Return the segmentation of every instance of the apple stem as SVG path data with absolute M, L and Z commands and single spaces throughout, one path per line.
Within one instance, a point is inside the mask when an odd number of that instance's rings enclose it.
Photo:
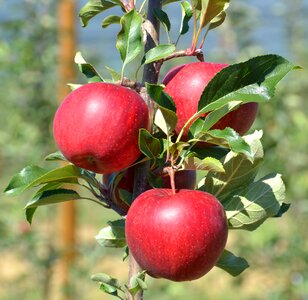
M 175 175 L 175 173 L 174 166 L 170 166 L 172 167 L 168 168 L 168 173 L 170 177 L 170 182 L 173 196 L 174 195 L 176 194 L 175 183 L 175 179 L 174 181 Z

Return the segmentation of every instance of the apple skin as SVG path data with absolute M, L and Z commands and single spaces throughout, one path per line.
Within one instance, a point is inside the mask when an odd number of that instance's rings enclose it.
M 206 62 L 194 62 L 184 65 L 180 65 L 170 70 L 163 79 L 162 83 L 166 85 L 165 90 L 174 100 L 177 110 L 178 120 L 175 131 L 178 134 L 190 117 L 198 111 L 198 103 L 204 89 L 212 78 L 220 71 L 229 65 L 225 64 L 222 64 Z M 256 117 L 258 110 L 258 103 L 252 102 L 241 105 L 241 106 L 235 110 L 230 112 L 217 122 L 211 129 L 223 129 L 227 127 L 231 127 L 241 135 L 244 135 L 251 127 Z M 188 128 L 183 136 L 183 140 L 187 140 Z
M 130 167 L 125 171 L 116 188 L 115 188 L 113 200 L 116 204 L 120 206 L 123 211 L 127 213 L 130 207 L 125 203 L 121 199 L 119 193 L 119 189 L 123 189 L 127 191 L 132 194 L 133 193 L 134 183 L 135 167 Z M 181 171 L 175 172 L 174 181 L 175 179 L 175 185 L 176 189 L 194 189 L 196 185 L 196 171 L 192 170 L 185 170 Z M 162 179 L 162 188 L 171 188 L 170 178 L 168 174 L 161 174 L 159 175 Z M 108 180 L 111 174 L 104 174 L 103 179 L 104 186 L 108 186 Z M 148 183 L 148 189 L 152 189 L 152 188 Z
M 68 160 L 77 166 L 98 173 L 111 173 L 125 168 L 132 164 L 140 155 L 138 144 L 139 128 L 149 128 L 149 115 L 147 106 L 139 94 L 132 90 L 122 86 L 104 82 L 86 84 L 70 93 L 63 101 L 55 114 L 53 126 L 54 137 L 59 149 Z
M 211 194 L 195 190 L 178 190 L 174 195 L 171 189 L 152 189 L 141 194 L 133 203 L 127 215 L 126 222 L 126 238 L 130 251 L 142 269 L 146 270 L 149 275 L 156 278 L 163 278 L 175 281 L 188 281 L 197 279 L 209 272 L 219 259 L 225 247 L 228 235 L 228 227 L 224 209 L 220 202 Z

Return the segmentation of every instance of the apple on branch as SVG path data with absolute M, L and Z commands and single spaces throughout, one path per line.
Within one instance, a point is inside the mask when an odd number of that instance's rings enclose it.
M 86 169 L 99 173 L 112 173 L 126 168 L 134 162 L 141 155 L 138 145 L 139 128 L 149 128 L 149 115 L 147 106 L 141 96 L 133 90 L 119 85 L 108 83 L 99 82 L 86 84 L 70 93 L 64 100 L 59 107 L 55 115 L 53 126 L 54 137 L 59 149 L 68 160 L 77 166 Z
M 165 91 L 172 97 L 177 109 L 176 115 L 177 113 L 178 120 L 175 131 L 178 134 L 187 121 L 198 111 L 198 103 L 203 91 L 212 78 L 220 71 L 229 65 L 225 64 L 222 64 L 206 62 L 194 62 L 192 63 L 177 66 L 169 71 L 163 79 L 162 82 L 166 86 Z M 241 135 L 244 135 L 251 127 L 256 117 L 258 110 L 258 103 L 253 102 L 242 105 L 226 115 L 215 124 L 211 129 L 223 129 L 227 127 L 233 128 L 236 131 Z M 188 127 L 183 135 L 183 139 L 186 140 L 188 133 Z
M 127 243 L 132 254 L 140 266 L 152 277 L 168 279 L 174 281 L 187 281 L 197 279 L 209 272 L 219 259 L 225 247 L 228 234 L 228 227 L 224 209 L 220 202 L 211 194 L 200 191 L 183 189 L 175 192 L 171 189 L 153 189 L 145 192 L 136 198 L 128 212 L 125 225 Z

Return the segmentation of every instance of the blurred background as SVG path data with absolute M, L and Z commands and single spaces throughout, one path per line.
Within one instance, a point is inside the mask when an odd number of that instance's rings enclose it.
M 254 232 L 231 231 L 228 248 L 233 252 L 246 258 L 252 267 L 235 279 L 216 268 L 210 274 L 199 280 L 182 284 L 148 278 L 149 291 L 145 293 L 145 299 L 192 299 L 280 299 L 308 300 L 308 164 L 308 140 L 307 136 L 308 120 L 308 79 L 308 0 L 270 0 L 233 0 L 230 6 L 227 19 L 223 25 L 209 34 L 204 50 L 206 60 L 233 63 L 245 60 L 253 56 L 270 53 L 280 54 L 305 69 L 290 73 L 279 85 L 274 99 L 268 104 L 261 105 L 259 116 L 253 128 L 264 130 L 265 161 L 262 172 L 281 172 L 287 186 L 287 197 L 292 203 L 289 212 L 280 219 L 271 219 Z M 58 90 L 65 86 L 65 82 L 59 83 L 59 42 L 58 28 L 60 23 L 58 10 L 60 1 L 46 0 L 0 0 L 0 187 L 3 191 L 11 176 L 30 163 L 52 168 L 52 163 L 43 163 L 43 157 L 56 150 L 52 135 L 51 127 L 53 116 L 60 99 Z M 0 193 L 0 300 L 109 299 L 90 279 L 91 274 L 102 272 L 126 280 L 127 263 L 122 261 L 122 251 L 101 248 L 93 238 L 108 220 L 118 218 L 112 212 L 96 209 L 95 204 L 79 202 L 76 207 L 76 256 L 69 274 L 69 282 L 64 292 L 61 287 L 61 271 L 58 267 L 60 254 L 57 246 L 61 238 L 59 229 L 58 206 L 40 207 L 31 229 L 25 221 L 23 208 L 27 199 L 27 194 L 12 199 Z M 120 70 L 120 59 L 115 47 L 115 36 L 119 29 L 118 24 L 105 29 L 101 29 L 101 22 L 106 13 L 96 16 L 87 28 L 82 28 L 76 14 L 87 1 L 77 1 L 75 17 L 76 49 L 81 51 L 86 60 L 94 64 L 103 75 L 107 74 L 104 65 Z M 179 26 L 180 11 L 175 3 L 165 8 L 171 15 L 172 35 Z M 179 59 L 163 66 L 162 75 L 173 65 L 190 61 Z M 180 41 L 181 48 L 189 46 L 189 35 Z M 84 77 L 75 77 L 75 83 L 85 83 Z

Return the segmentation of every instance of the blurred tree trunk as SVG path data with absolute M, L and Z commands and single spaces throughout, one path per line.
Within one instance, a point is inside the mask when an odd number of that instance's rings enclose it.
M 60 103 L 70 91 L 66 83 L 75 81 L 75 70 L 73 60 L 76 50 L 76 38 L 75 25 L 76 7 L 75 0 L 60 0 L 58 6 L 58 43 L 59 47 L 58 58 L 58 76 L 59 80 L 58 87 L 58 98 Z M 73 292 L 71 288 L 70 274 L 70 268 L 75 256 L 75 239 L 76 213 L 75 202 L 71 201 L 60 204 L 59 211 L 59 221 L 60 253 L 61 253 L 59 271 L 60 296 L 61 300 L 69 300 L 73 299 Z

